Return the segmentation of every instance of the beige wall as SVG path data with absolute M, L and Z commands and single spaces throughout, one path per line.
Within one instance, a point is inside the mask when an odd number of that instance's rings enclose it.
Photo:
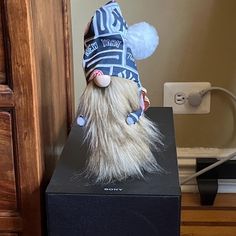
M 150 99 L 153 106 L 162 106 L 163 88 L 164 82 L 182 81 L 205 82 L 209 82 L 215 86 L 221 86 L 230 90 L 236 94 L 236 0 L 135 0 L 131 1 L 123 0 L 119 0 L 123 14 L 129 25 L 141 21 L 147 21 L 156 27 L 159 33 L 160 39 L 160 44 L 158 49 L 153 56 L 143 61 L 138 62 L 138 67 L 143 85 L 148 89 Z M 236 147 L 236 116 L 235 105 L 228 97 L 223 94 L 215 91 L 212 95 L 211 112 L 209 115 L 175 115 L 175 124 L 177 145 L 181 147 Z M 81 64 L 81 60 L 83 52 L 83 31 L 95 9 L 107 1 L 101 0 L 91 1 L 89 0 L 72 0 L 72 5 L 74 48 L 75 88 L 76 100 L 76 104 L 78 104 L 79 97 L 85 86 L 85 81 Z

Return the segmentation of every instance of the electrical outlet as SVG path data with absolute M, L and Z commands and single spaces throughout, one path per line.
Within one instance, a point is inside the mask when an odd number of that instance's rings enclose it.
M 198 107 L 194 107 L 189 104 L 188 101 L 188 95 L 194 92 L 198 92 L 204 89 L 211 87 L 211 84 L 208 82 L 166 82 L 164 85 L 164 107 L 172 107 L 175 114 L 205 114 L 210 112 L 210 92 L 205 95 L 202 100 L 202 102 Z

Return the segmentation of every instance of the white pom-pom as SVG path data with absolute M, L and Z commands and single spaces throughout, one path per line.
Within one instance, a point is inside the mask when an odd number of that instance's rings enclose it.
M 159 43 L 159 37 L 157 32 L 155 28 L 149 24 L 145 22 L 141 22 L 136 24 L 129 26 L 128 31 L 126 36 L 127 46 L 131 48 L 133 55 L 136 60 L 139 60 L 144 59 L 152 55 Z

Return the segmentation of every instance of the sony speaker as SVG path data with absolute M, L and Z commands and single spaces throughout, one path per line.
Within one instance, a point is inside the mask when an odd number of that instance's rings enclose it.
M 173 121 L 173 114 L 171 108 L 149 108 L 147 114 L 153 121 L 157 123 L 164 137 L 164 144 L 158 153 L 154 153 L 158 162 L 165 171 L 163 173 L 151 174 L 147 174 L 144 179 L 129 179 L 125 181 L 112 183 L 105 185 L 90 183 L 87 179 L 83 177 L 83 173 L 88 155 L 88 146 L 84 141 L 83 129 L 76 125 L 73 126 L 70 134 L 52 178 L 46 190 L 47 230 L 49 236 L 155 236 L 180 236 L 180 204 L 181 196 L 180 192 L 176 154 L 175 139 Z

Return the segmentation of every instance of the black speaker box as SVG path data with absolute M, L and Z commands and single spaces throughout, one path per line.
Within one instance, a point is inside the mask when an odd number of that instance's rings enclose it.
M 47 226 L 48 236 L 155 236 L 180 236 L 180 204 L 181 196 L 178 175 L 172 108 L 149 108 L 147 114 L 151 119 L 157 123 L 164 137 L 164 145 L 158 153 L 154 153 L 159 164 L 165 169 L 165 173 L 159 174 L 146 174 L 144 179 L 129 179 L 123 182 L 118 182 L 105 185 L 95 185 L 90 183 L 82 175 L 88 155 L 87 151 L 88 149 L 87 144 L 83 142 L 83 129 L 76 125 L 73 126 L 70 134 L 54 173 L 46 191 Z

